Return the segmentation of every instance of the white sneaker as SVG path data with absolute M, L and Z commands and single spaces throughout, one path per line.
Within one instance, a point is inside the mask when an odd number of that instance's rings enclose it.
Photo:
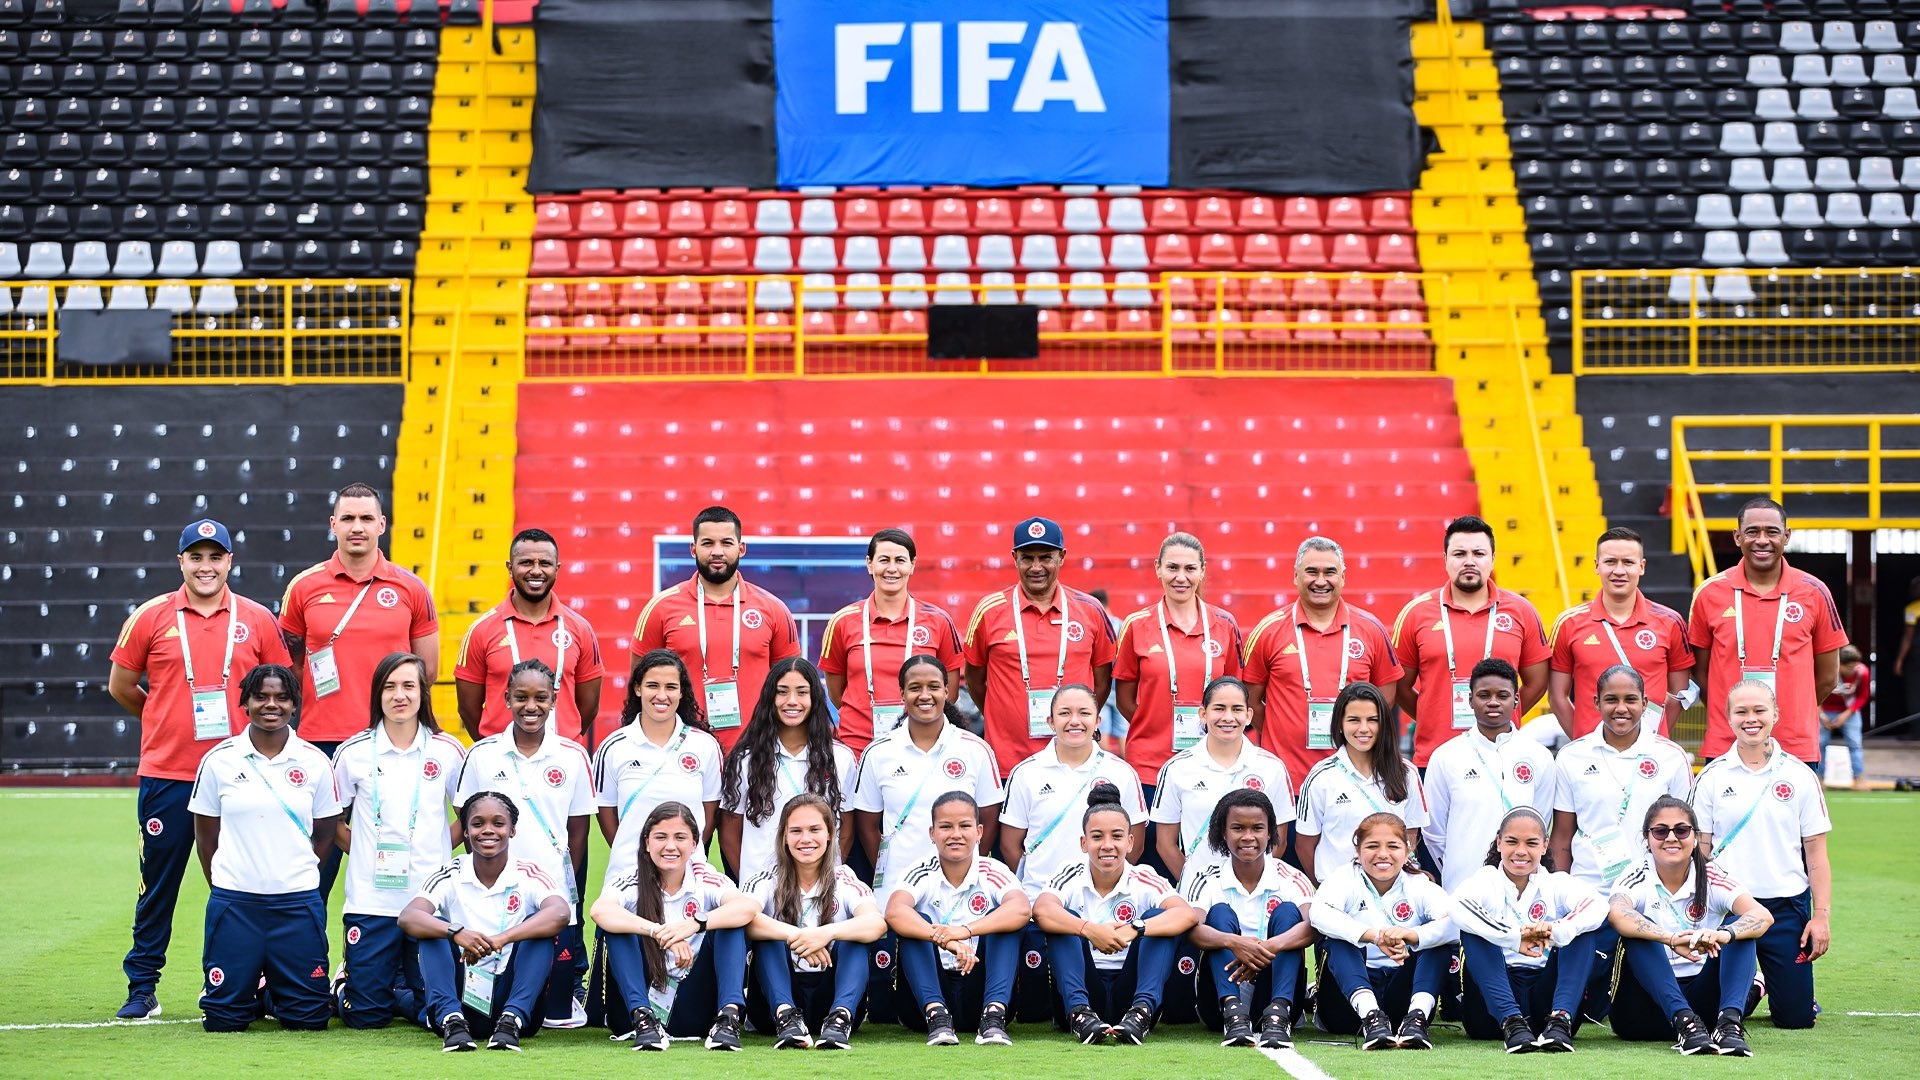
M 587 1017 L 584 998 L 584 989 L 577 989 L 570 1003 L 570 1015 L 563 1019 L 546 1018 L 543 1022 L 543 1027 L 550 1029 L 576 1029 L 586 1027 Z

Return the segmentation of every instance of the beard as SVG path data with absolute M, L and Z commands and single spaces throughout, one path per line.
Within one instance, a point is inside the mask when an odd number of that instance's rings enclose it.
M 724 584 L 732 579 L 736 574 L 738 565 L 737 561 L 728 563 L 722 568 L 717 570 L 707 563 L 700 563 L 697 568 L 700 575 L 703 579 L 712 584 Z

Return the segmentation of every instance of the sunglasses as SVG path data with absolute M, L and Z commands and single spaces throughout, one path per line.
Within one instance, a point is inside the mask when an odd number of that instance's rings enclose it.
M 1647 831 L 1650 836 L 1657 840 L 1664 841 L 1670 837 L 1684 841 L 1693 836 L 1697 830 L 1691 825 L 1683 823 L 1669 826 L 1664 824 L 1651 826 Z

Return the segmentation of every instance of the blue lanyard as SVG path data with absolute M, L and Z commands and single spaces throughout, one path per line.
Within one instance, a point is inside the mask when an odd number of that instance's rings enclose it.
M 284 798 L 265 770 L 254 764 L 257 753 L 247 752 L 243 759 L 252 769 L 262 782 L 289 819 L 303 835 L 311 838 L 312 826 L 299 815 Z
M 368 782 L 371 794 L 374 833 L 376 844 L 382 831 L 383 817 L 381 806 L 379 779 L 380 772 L 379 768 L 380 754 L 377 745 L 381 733 L 377 731 L 369 740 L 370 752 L 370 771 Z M 416 829 L 424 780 L 416 772 L 412 803 L 412 809 L 407 828 L 407 836 L 410 845 Z M 410 751 L 400 751 L 403 758 L 409 756 Z M 422 755 L 424 760 L 428 755 L 424 745 Z M 420 735 L 416 732 L 416 741 L 420 741 Z
M 655 768 L 627 798 L 622 805 L 620 816 L 623 820 L 630 811 L 637 800 L 672 760 L 675 753 L 684 742 L 688 728 L 681 722 L 674 739 L 662 752 L 662 760 Z M 644 741 L 645 735 L 636 736 Z
M 1740 834 L 1760 806 L 1767 798 L 1764 789 L 1753 801 L 1742 816 L 1728 832 L 1720 837 L 1717 843 L 1718 851 L 1724 852 L 1736 836 Z M 1785 757 L 1775 746 L 1768 768 L 1760 775 L 1763 779 L 1771 777 L 1779 768 Z
M 1344 751 L 1334 753 L 1333 759 L 1341 770 L 1367 801 L 1375 813 L 1387 813 L 1387 808 L 1374 796 L 1374 786 L 1382 782 L 1376 776 L 1371 784 L 1363 779 L 1347 762 L 1344 757 Z
M 546 833 L 552 846 L 566 859 L 572 859 L 571 852 L 560 836 L 552 827 L 537 800 L 537 796 L 528 786 L 521 771 L 520 757 L 510 742 L 506 748 L 507 757 L 513 768 L 516 782 L 520 789 L 522 798 L 532 811 L 539 825 Z
M 1062 808 L 1049 825 L 1038 834 L 1037 838 L 1029 836 L 1026 846 L 1026 852 L 1030 854 L 1039 849 L 1071 813 L 1075 806 L 1080 804 L 1086 793 L 1099 777 L 1098 768 L 1101 760 L 1105 755 L 1105 751 L 1095 746 L 1088 767 L 1088 775 L 1074 794 L 1063 802 Z
M 927 761 L 927 767 L 923 769 L 919 784 L 896 820 L 892 828 L 887 831 L 888 838 L 904 824 L 913 811 L 937 767 L 930 752 Z

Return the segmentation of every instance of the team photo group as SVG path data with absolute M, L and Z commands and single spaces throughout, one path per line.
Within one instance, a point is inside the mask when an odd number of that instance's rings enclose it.
M 378 492 L 356 483 L 338 491 L 329 524 L 337 551 L 291 579 L 277 614 L 227 587 L 241 552 L 222 522 L 194 521 L 178 537 L 183 585 L 136 608 L 111 653 L 110 693 L 139 723 L 140 877 L 122 1020 L 155 1017 L 177 900 L 190 871 L 208 880 L 200 1004 L 207 1031 L 240 1031 L 267 1017 L 292 1030 L 420 1024 L 444 1050 L 520 1050 L 543 1028 L 606 1027 L 621 1048 L 850 1048 L 862 1026 L 906 1026 L 936 1045 L 1058 1038 L 1139 1045 L 1161 1025 L 1202 1023 L 1226 1047 L 1291 1048 L 1297 1029 L 1353 1037 L 1364 1050 L 1427 1050 L 1442 1018 L 1513 1053 L 1566 1053 L 1596 1038 L 1671 1043 L 1681 1054 L 1751 1055 L 1747 1018 L 1759 1009 L 1779 1029 L 1815 1024 L 1815 962 L 1829 949 L 1832 896 L 1822 778 L 1823 704 L 1857 660 L 1827 587 L 1789 563 L 1786 509 L 1757 498 L 1738 515 L 1739 563 L 1700 585 L 1685 615 L 1642 596 L 1643 539 L 1617 528 L 1595 539 L 1596 595 L 1550 621 L 1495 580 L 1495 530 L 1476 516 L 1453 519 L 1438 540 L 1447 573 L 1388 622 L 1345 601 L 1345 553 L 1333 538 L 1303 537 L 1294 556 L 1296 599 L 1274 611 L 1233 613 L 1205 599 L 1206 551 L 1193 535 L 1169 535 L 1153 559 L 1161 598 L 1121 619 L 1065 580 L 1067 532 L 1042 516 L 1015 525 L 1014 580 L 961 617 L 914 597 L 915 539 L 897 528 L 876 532 L 865 549 L 872 590 L 834 613 L 809 658 L 788 605 L 741 573 L 748 541 L 734 512 L 711 506 L 691 522 L 695 574 L 644 603 L 626 656 L 604 657 L 591 624 L 565 604 L 558 541 L 527 528 L 504 551 L 512 588 L 457 644 L 457 717 L 434 716 L 441 645 L 433 595 L 380 551 L 387 522 Z M 1700 759 L 1670 739 L 1672 722 L 1700 702 L 1707 718 Z M 614 731 L 594 730 L 609 666 L 627 677 Z

